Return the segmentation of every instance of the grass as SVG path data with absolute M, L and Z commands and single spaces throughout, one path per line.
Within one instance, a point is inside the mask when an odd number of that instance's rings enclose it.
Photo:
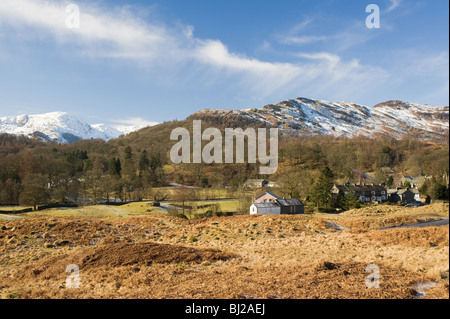
M 41 216 L 54 217 L 80 217 L 103 218 L 123 218 L 137 216 L 148 215 L 154 213 L 162 213 L 163 209 L 156 207 L 151 207 L 149 203 L 140 202 L 136 203 L 132 203 L 120 206 L 108 206 L 104 205 L 88 206 L 70 209 L 61 209 L 57 208 L 40 211 L 21 214 L 21 216 L 37 217 Z
M 192 215 L 203 214 L 210 210 L 214 205 L 218 205 L 219 211 L 222 212 L 236 212 L 239 207 L 239 200 L 222 200 L 224 201 L 216 200 L 218 201 L 210 200 L 205 201 L 193 201 L 185 202 L 185 207 L 193 207 L 192 211 Z M 168 202 L 169 204 L 174 205 L 178 207 L 182 207 L 182 202 Z
M 420 207 L 411 208 L 393 205 L 379 205 L 360 209 L 356 209 L 345 212 L 340 215 L 343 216 L 363 216 L 367 217 L 374 216 L 424 216 L 449 217 L 449 203 L 435 203 L 437 204 L 428 205 Z
M 223 189 L 214 189 L 204 188 L 201 188 L 197 189 L 198 194 L 202 200 L 213 199 L 226 199 L 232 197 L 232 195 L 229 190 Z M 174 193 L 177 188 L 173 187 L 154 187 L 156 188 L 152 188 L 152 192 L 156 193 L 165 194 L 170 198 L 170 196 L 174 194 Z
M 241 296 L 294 298 L 415 298 L 414 288 L 417 283 L 432 282 L 438 284 L 431 295 L 435 298 L 448 298 L 449 227 L 429 227 L 422 229 L 392 229 L 383 231 L 372 228 L 377 220 L 384 225 L 393 225 L 401 221 L 413 221 L 415 217 L 406 216 L 414 211 L 399 207 L 385 212 L 386 216 L 358 215 L 234 216 L 189 221 L 157 213 L 141 214 L 141 203 L 131 203 L 116 214 L 109 209 L 118 207 L 87 207 L 83 215 L 73 215 L 75 210 L 68 211 L 71 218 L 54 216 L 55 212 L 30 215 L 26 218 L 0 222 L 0 297 L 9 298 L 244 298 Z M 66 278 L 65 267 L 74 262 L 79 263 L 82 279 L 82 288 L 73 290 L 62 289 Z M 379 265 L 381 276 L 381 289 L 365 289 L 366 267 L 371 264 Z M 211 252 L 210 257 L 193 262 L 187 261 L 206 249 Z M 329 226 L 331 222 L 352 227 L 343 232 Z M 433 205 L 428 210 L 440 213 L 446 207 Z M 178 255 L 166 255 L 166 251 L 172 251 Z M 228 258 L 215 258 L 221 256 L 235 256 Z M 69 243 L 63 247 L 57 243 Z

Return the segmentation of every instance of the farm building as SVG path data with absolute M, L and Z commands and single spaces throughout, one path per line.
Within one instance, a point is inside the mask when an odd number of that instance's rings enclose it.
M 255 203 L 250 206 L 250 214 L 273 215 L 280 215 L 281 213 L 281 207 L 276 203 Z
M 298 199 L 281 199 L 276 195 L 270 192 L 265 192 L 254 199 L 254 204 L 250 208 L 250 214 L 260 214 L 264 215 L 271 214 L 304 214 L 304 204 Z
M 293 198 L 295 199 L 277 199 L 277 203 L 280 205 L 281 209 L 281 214 L 304 214 L 304 204 L 298 199 Z

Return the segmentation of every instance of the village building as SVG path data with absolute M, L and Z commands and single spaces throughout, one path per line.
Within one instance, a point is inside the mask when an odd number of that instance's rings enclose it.
M 249 188 L 255 189 L 256 188 L 263 188 L 268 187 L 269 183 L 267 180 L 263 179 L 249 179 L 244 183 L 244 187 Z
M 253 202 L 256 203 L 277 202 L 275 201 L 278 199 L 280 198 L 274 194 L 270 192 L 265 192 L 261 194 L 253 199 Z
M 409 187 L 411 188 L 415 188 L 417 189 L 421 187 L 427 180 L 431 180 L 432 178 L 432 176 L 422 176 L 416 177 L 408 176 L 404 175 L 399 181 L 398 186 L 402 188 L 404 187 L 406 183 L 409 183 Z
M 420 201 L 420 194 L 418 190 L 417 189 L 407 188 L 401 188 L 399 187 L 395 189 L 389 189 L 388 191 L 389 201 L 395 203 L 401 202 L 406 203 L 412 203 L 416 201 Z
M 369 185 L 359 185 L 347 183 L 344 185 L 339 185 L 335 184 L 332 189 L 331 193 L 338 195 L 346 195 L 351 192 L 355 194 L 359 200 L 363 202 L 367 202 L 376 201 L 380 203 L 388 200 L 388 196 L 386 188 L 382 186 L 373 184 Z

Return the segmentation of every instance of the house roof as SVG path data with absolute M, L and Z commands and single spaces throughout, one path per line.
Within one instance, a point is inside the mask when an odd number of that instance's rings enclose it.
M 388 194 L 395 194 L 402 195 L 406 193 L 408 191 L 414 194 L 419 194 L 419 191 L 416 189 L 408 188 L 404 189 L 405 188 L 401 189 L 390 189 L 388 190 Z
M 277 202 L 282 206 L 303 206 L 303 203 L 298 199 L 294 198 L 292 199 L 277 199 Z
M 275 198 L 276 199 L 280 198 L 276 195 L 268 191 L 265 192 L 261 194 L 256 197 L 255 196 L 255 200 L 263 196 L 264 195 L 268 194 L 269 195 Z
M 383 187 L 379 185 L 355 185 L 355 190 L 360 191 L 364 191 L 366 192 L 371 191 L 375 191 L 382 192 L 380 191 L 385 191 L 387 190 Z
M 334 185 L 339 191 L 344 192 L 348 192 L 349 190 L 349 188 L 347 186 L 343 185 L 336 185 L 338 184 Z
M 351 192 L 349 191 L 353 188 L 355 192 L 369 192 L 373 191 L 377 192 L 386 191 L 386 190 L 383 186 L 377 185 L 349 185 L 351 186 L 343 185 L 337 185 L 336 183 L 335 187 L 338 188 L 339 191 L 344 192 Z
M 275 203 L 269 202 L 270 203 L 265 202 L 267 203 L 254 203 L 253 205 L 258 208 L 275 208 L 280 206 Z

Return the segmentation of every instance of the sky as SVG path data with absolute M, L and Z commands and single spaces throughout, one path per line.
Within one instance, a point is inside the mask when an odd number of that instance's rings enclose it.
M 445 0 L 167 0 L 144 1 L 100 0 L 95 1 L 19 0 L 0 0 L 0 117 L 61 111 L 70 113 L 92 124 L 141 124 L 184 119 L 192 113 L 207 108 L 232 109 L 260 108 L 265 105 L 299 97 L 333 101 L 345 101 L 371 106 L 392 99 L 432 105 L 449 105 L 449 2 Z M 376 4 L 380 11 L 380 28 L 367 28 L 366 19 L 374 12 L 365 12 L 368 4 Z

